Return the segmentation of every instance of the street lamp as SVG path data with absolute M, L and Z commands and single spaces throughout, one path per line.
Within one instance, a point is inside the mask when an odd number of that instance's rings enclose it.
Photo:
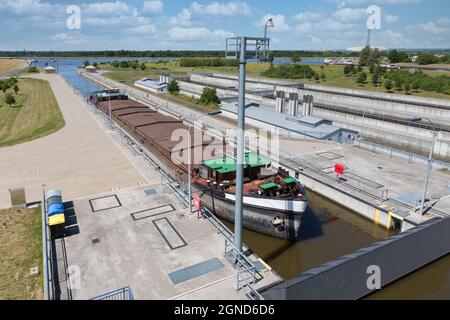
M 264 59 L 266 60 L 268 59 L 267 54 L 267 29 L 270 28 L 274 28 L 275 26 L 273 22 L 273 18 L 269 18 L 265 24 L 264 27 Z
M 188 191 L 189 203 L 189 207 L 188 211 L 189 215 L 193 215 L 192 206 L 192 157 L 191 153 L 192 145 L 192 141 L 191 130 L 194 125 L 195 121 L 194 122 L 190 124 L 189 128 L 188 141 L 188 150 L 187 154 L 188 160 Z M 196 121 L 200 121 L 203 117 L 208 116 L 212 116 L 217 115 L 222 113 L 223 112 L 219 110 L 217 111 L 213 111 L 203 115 L 199 117 Z M 203 128 L 202 131 L 203 133 Z M 202 138 L 203 140 L 203 135 Z
M 432 169 L 433 159 L 432 160 L 435 145 L 437 136 L 437 133 L 434 125 L 432 121 L 428 118 L 413 118 L 409 121 L 415 123 L 421 122 L 425 120 L 429 122 L 433 130 L 433 134 L 432 145 L 429 156 L 427 166 L 427 172 L 425 182 L 424 190 L 422 198 L 420 210 L 420 213 L 423 217 L 424 213 L 424 205 L 426 197 L 429 181 Z

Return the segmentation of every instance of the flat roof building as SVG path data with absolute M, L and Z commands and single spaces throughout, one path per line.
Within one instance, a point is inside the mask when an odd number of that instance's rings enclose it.
M 255 126 L 269 129 L 280 128 L 280 134 L 286 134 L 292 137 L 296 135 L 315 139 L 336 141 L 340 143 L 351 142 L 356 138 L 357 132 L 332 125 L 332 121 L 325 119 L 312 116 L 303 116 L 301 117 L 291 116 L 287 114 L 268 110 L 260 107 L 255 103 L 251 103 L 246 105 L 245 113 L 246 117 L 246 122 Z M 223 115 L 235 119 L 238 111 L 237 103 L 223 103 L 221 108 Z
M 165 81 L 158 81 L 148 78 L 144 78 L 135 82 L 135 86 L 151 92 L 156 92 L 154 93 L 163 92 L 167 92 L 168 88 L 168 83 Z
M 56 73 L 56 69 L 55 68 L 51 66 L 48 66 L 44 68 L 44 72 L 47 73 Z

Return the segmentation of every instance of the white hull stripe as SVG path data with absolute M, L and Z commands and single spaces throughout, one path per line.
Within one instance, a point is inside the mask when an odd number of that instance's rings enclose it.
M 292 200 L 272 199 L 268 199 L 249 197 L 244 197 L 243 201 L 245 205 L 255 206 L 267 209 L 267 210 L 282 211 L 286 211 L 298 213 L 302 213 L 306 211 L 307 203 L 306 201 Z M 225 198 L 234 202 L 235 202 L 235 195 L 225 194 Z

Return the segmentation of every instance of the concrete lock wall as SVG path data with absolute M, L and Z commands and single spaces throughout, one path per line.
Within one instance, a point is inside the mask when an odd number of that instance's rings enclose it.
M 399 147 L 424 153 L 429 152 L 432 139 L 433 132 L 426 129 L 373 119 L 324 109 L 314 108 L 314 115 L 332 120 L 335 124 L 348 129 L 359 131 L 365 137 L 389 142 L 391 144 Z M 435 154 L 446 158 L 450 158 L 450 132 L 441 131 L 438 134 L 434 152 Z M 395 135 L 391 134 L 395 131 Z
M 393 115 L 408 118 L 416 116 L 430 118 L 433 122 L 441 124 L 447 124 L 450 119 L 450 109 L 436 108 L 428 106 L 412 105 L 380 100 L 373 100 L 365 98 L 351 97 L 332 94 L 291 88 L 290 91 L 294 90 L 302 94 L 309 94 L 313 95 L 317 103 L 321 103 L 333 105 L 344 106 L 355 108 L 361 112 L 372 113 L 380 115 Z
M 430 98 L 411 96 L 402 95 L 396 94 L 390 94 L 382 92 L 375 92 L 364 90 L 358 90 L 342 88 L 325 87 L 323 86 L 312 84 L 305 84 L 305 89 L 321 90 L 325 90 L 339 94 L 345 94 L 365 96 L 375 98 L 381 98 L 391 100 L 400 100 L 406 103 L 425 104 L 430 104 L 443 106 L 450 107 L 450 101 L 443 99 Z
M 388 228 L 392 227 L 390 213 L 385 209 L 375 207 L 371 204 L 335 188 L 324 181 L 320 181 L 308 175 L 301 172 L 298 172 L 289 168 L 284 168 L 289 171 L 291 176 L 295 176 L 297 172 L 300 177 L 300 181 L 309 189 L 331 200 L 336 202 L 345 207 L 374 222 L 376 224 Z
M 450 219 L 433 221 L 406 231 L 401 234 L 375 244 L 301 274 L 295 278 L 261 292 L 266 299 L 289 300 L 311 300 L 315 299 L 336 300 L 347 300 L 358 299 L 374 291 L 373 280 L 379 275 L 380 282 L 382 287 L 424 266 L 429 263 L 446 255 L 450 252 Z

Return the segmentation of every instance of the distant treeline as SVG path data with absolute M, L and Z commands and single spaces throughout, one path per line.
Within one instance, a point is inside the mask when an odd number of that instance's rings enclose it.
M 167 58 L 200 58 L 205 57 L 212 58 L 216 57 L 220 58 L 225 56 L 225 51 L 174 51 L 170 50 L 162 51 L 137 51 L 127 50 L 111 51 L 107 51 L 0 51 L 0 56 L 13 57 L 58 57 L 62 58 L 77 57 L 85 58 L 92 57 L 106 57 L 110 58 L 119 57 Z M 303 57 L 355 57 L 359 55 L 357 52 L 335 51 L 308 51 L 276 50 L 271 52 L 274 57 L 292 57 L 296 55 L 299 55 Z
M 224 66 L 237 67 L 239 66 L 239 61 L 234 59 L 215 58 L 213 59 L 196 59 L 191 58 L 187 59 L 182 59 L 180 62 L 180 66 L 183 67 L 220 67 Z

